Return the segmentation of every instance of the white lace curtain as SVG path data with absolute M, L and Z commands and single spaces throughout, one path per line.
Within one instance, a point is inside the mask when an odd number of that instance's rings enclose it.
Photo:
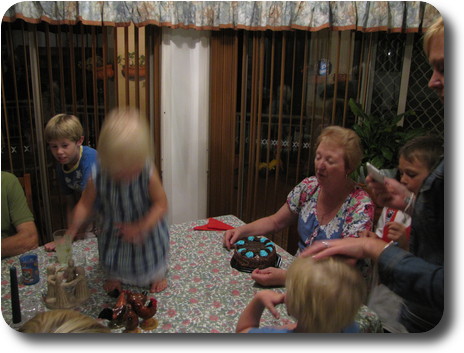
M 75 24 L 79 22 L 90 25 L 126 26 L 133 22 L 136 26 L 154 25 L 175 28 L 189 28 L 201 30 L 217 30 L 225 28 L 256 30 L 289 30 L 294 29 L 316 31 L 326 28 L 337 30 L 381 31 L 398 32 L 419 32 L 428 27 L 439 14 L 438 10 L 428 3 L 416 1 L 123 1 L 23 1 L 11 6 L 4 15 L 3 21 L 10 22 L 20 19 L 32 23 L 47 22 L 51 24 Z

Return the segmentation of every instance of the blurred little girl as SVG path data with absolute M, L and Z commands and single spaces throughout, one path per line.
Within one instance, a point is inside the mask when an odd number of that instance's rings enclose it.
M 74 211 L 73 220 L 69 230 L 70 235 L 75 235 L 80 225 L 87 219 L 94 207 L 101 217 L 101 234 L 98 238 L 100 264 L 107 273 L 107 279 L 103 288 L 108 292 L 116 290 L 121 291 L 121 283 L 143 287 L 149 286 L 151 292 L 160 292 L 167 287 L 166 277 L 169 246 L 169 230 L 164 218 L 167 208 L 167 199 L 159 177 L 152 160 L 152 151 L 148 125 L 145 119 L 140 116 L 138 111 L 131 109 L 113 110 L 105 120 L 102 127 L 97 147 L 99 163 L 94 169 L 91 177 Z

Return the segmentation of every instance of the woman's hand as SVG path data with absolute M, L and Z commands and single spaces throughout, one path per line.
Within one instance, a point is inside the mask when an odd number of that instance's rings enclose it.
M 384 249 L 386 244 L 384 241 L 376 237 L 363 237 L 361 238 L 349 238 L 337 239 L 326 241 L 320 241 L 316 242 L 311 246 L 302 251 L 300 257 L 312 256 L 315 260 L 330 256 L 339 255 L 354 259 L 360 259 L 369 258 L 376 260 Z
M 238 240 L 243 237 L 241 229 L 240 228 L 242 227 L 238 227 L 238 228 L 227 230 L 224 235 L 223 240 L 223 246 L 230 250 L 232 245 Z
M 225 232 L 223 239 L 223 246 L 230 250 L 233 244 L 245 236 L 253 236 L 273 234 L 293 224 L 296 224 L 298 219 L 298 214 L 292 213 L 288 205 L 285 202 L 280 209 L 275 213 L 273 215 L 261 218 L 253 222 Z
M 286 275 L 287 271 L 283 269 L 271 267 L 264 269 L 255 269 L 251 275 L 252 279 L 262 286 L 268 287 L 273 286 L 285 286 Z

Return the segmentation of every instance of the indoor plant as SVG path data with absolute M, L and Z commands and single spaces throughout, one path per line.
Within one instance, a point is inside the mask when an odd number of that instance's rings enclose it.
M 357 121 L 353 126 L 353 130 L 357 133 L 360 138 L 364 152 L 364 157 L 362 160 L 361 166 L 357 173 L 361 178 L 366 175 L 365 166 L 366 162 L 369 162 L 379 169 L 382 170 L 396 169 L 398 162 L 398 150 L 409 140 L 424 133 L 422 129 L 406 130 L 398 124 L 402 119 L 415 114 L 415 112 L 411 110 L 399 115 L 395 115 L 375 116 L 371 114 L 367 114 L 355 100 L 350 99 L 349 103 L 351 111 L 357 116 Z M 394 177 L 396 173 L 385 173 L 385 175 Z
M 133 80 L 136 76 L 136 52 L 129 52 L 127 58 L 128 56 L 128 63 L 126 63 L 126 55 L 118 55 L 118 63 L 122 65 L 122 69 L 121 71 L 123 76 Z M 139 55 L 138 60 L 138 72 L 139 78 L 145 77 L 145 55 Z
M 94 64 L 95 66 L 95 70 L 96 76 L 98 80 L 102 80 L 106 78 L 108 79 L 113 77 L 114 73 L 113 64 L 109 63 L 105 64 L 103 63 L 103 59 L 102 57 L 97 55 L 98 56 L 87 58 L 85 64 L 86 70 L 92 72 L 94 71 Z M 82 65 L 81 62 L 79 62 L 79 66 L 81 69 Z

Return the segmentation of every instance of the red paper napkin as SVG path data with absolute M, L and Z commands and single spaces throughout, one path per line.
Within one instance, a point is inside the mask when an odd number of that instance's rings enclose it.
M 194 230 L 221 231 L 235 228 L 231 226 L 218 220 L 213 218 L 209 218 L 207 224 L 205 225 L 194 227 Z

